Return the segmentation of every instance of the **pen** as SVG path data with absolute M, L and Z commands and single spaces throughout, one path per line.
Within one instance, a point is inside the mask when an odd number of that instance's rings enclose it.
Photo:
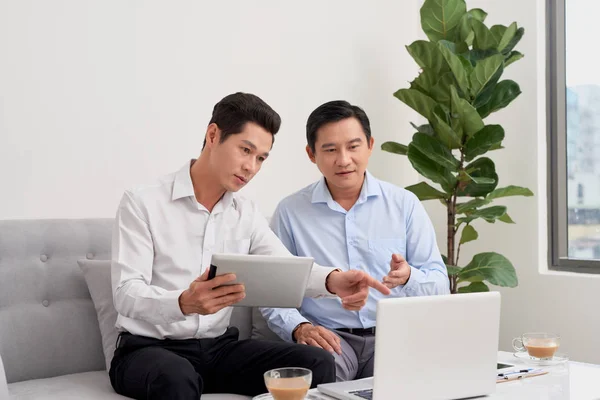
M 509 375 L 523 373 L 525 373 L 533 371 L 533 368 L 529 368 L 527 369 L 523 369 L 516 371 L 511 371 L 503 373 L 499 373 L 498 376 L 499 377 L 503 377 Z

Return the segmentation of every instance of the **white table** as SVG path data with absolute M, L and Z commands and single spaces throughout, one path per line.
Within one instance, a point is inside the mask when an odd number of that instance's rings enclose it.
M 570 361 L 570 362 L 559 365 L 541 368 L 548 370 L 548 374 L 515 381 L 497 384 L 497 392 L 482 399 L 509 400 L 600 400 L 600 366 Z M 498 360 L 519 366 L 518 359 L 514 357 L 512 353 L 504 352 L 498 352 Z M 331 400 L 331 398 L 318 393 L 316 388 L 308 392 L 325 400 Z M 401 393 L 398 398 L 401 398 Z

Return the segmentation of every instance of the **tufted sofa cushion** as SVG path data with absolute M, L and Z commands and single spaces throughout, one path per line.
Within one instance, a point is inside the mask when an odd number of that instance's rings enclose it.
M 0 221 L 0 354 L 4 362 L 8 383 L 12 382 L 103 369 L 104 362 L 96 314 L 85 281 L 77 264 L 77 258 L 106 259 L 110 257 L 111 219 L 96 220 L 54 220 Z

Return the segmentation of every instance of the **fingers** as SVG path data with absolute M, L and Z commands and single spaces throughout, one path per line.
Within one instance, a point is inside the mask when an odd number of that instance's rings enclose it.
M 334 352 L 341 355 L 342 354 L 341 349 L 341 344 L 340 339 L 337 335 L 330 331 L 324 328 L 321 328 L 321 337 L 327 342 L 329 346 L 332 350 L 332 354 Z
M 312 338 L 308 338 L 305 340 L 305 344 L 316 347 L 321 348 L 323 347 L 314 339 Z
M 381 293 L 385 295 L 389 295 L 391 293 L 388 287 L 383 284 L 383 283 L 368 275 L 367 274 L 364 278 L 364 282 L 366 285 L 375 289 Z
M 208 276 L 210 269 L 211 268 L 207 268 L 201 275 L 202 276 L 197 277 L 193 282 L 201 282 L 206 281 L 208 280 Z
M 300 336 L 297 341 L 299 343 L 321 348 L 331 353 L 341 354 L 341 342 L 338 336 L 329 330 L 323 327 L 311 327 L 305 330 Z
M 392 254 L 392 261 L 395 263 L 402 263 L 400 262 L 406 261 L 405 260 L 401 254 Z
M 235 293 L 224 296 L 219 297 L 214 299 L 207 304 L 207 308 L 212 312 L 210 313 L 215 313 L 226 307 L 230 306 L 240 301 L 245 298 L 245 291 L 240 293 Z
M 368 297 L 368 289 L 365 287 L 359 291 L 350 295 L 346 296 L 342 299 L 342 303 L 344 308 L 351 309 L 347 307 L 354 307 L 359 306 L 361 307 L 365 305 Z
M 230 282 L 232 282 L 236 279 L 236 275 L 232 273 L 221 275 L 220 275 L 207 282 L 209 282 L 209 286 L 212 288 L 217 288 L 215 287 L 221 286 Z
M 240 293 L 245 292 L 245 286 L 242 284 L 238 284 L 234 285 L 226 285 L 215 288 L 211 291 L 210 296 L 214 298 L 217 298 L 231 294 Z
M 318 334 L 313 337 L 313 339 L 318 343 L 319 347 L 320 347 L 327 351 L 334 354 L 334 350 L 326 338 Z
M 383 284 L 387 287 L 391 289 L 396 287 L 402 284 L 402 278 L 395 277 L 391 277 L 388 275 L 383 278 Z

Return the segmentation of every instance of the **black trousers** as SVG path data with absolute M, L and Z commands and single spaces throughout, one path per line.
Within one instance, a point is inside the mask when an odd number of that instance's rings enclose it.
M 313 371 L 312 386 L 336 381 L 334 357 L 325 350 L 311 346 L 272 341 L 246 340 L 238 341 L 239 331 L 231 326 L 223 335 L 210 339 L 162 340 L 122 333 L 112 361 L 109 374 L 112 386 L 118 394 L 137 399 L 161 399 L 178 400 L 199 399 L 202 393 L 230 393 L 253 396 L 266 392 L 263 375 L 267 370 L 283 367 L 304 367 Z

